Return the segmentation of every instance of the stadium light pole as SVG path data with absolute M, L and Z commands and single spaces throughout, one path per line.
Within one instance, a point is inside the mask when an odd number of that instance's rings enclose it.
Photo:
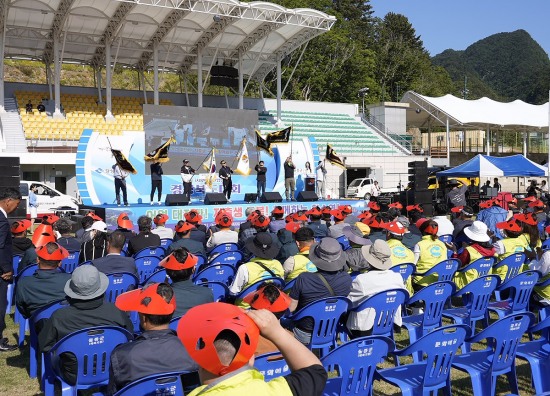
M 362 99 L 362 109 L 363 119 L 365 116 L 365 106 L 364 101 L 365 103 L 365 97 L 368 93 L 370 88 L 366 87 L 361 89 L 358 92 L 358 97 L 359 95 Z

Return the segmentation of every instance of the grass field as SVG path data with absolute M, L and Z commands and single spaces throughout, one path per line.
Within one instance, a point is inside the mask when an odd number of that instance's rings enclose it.
M 7 353 L 3 353 L 0 362 L 0 395 L 7 395 L 28 396 L 41 395 L 38 380 L 29 378 L 28 372 L 29 362 L 29 349 L 26 344 L 23 349 Z M 472 395 L 471 381 L 467 375 L 454 369 L 452 375 L 452 387 L 453 395 L 464 396 L 468 396 Z M 520 395 L 534 395 L 536 391 L 531 387 L 530 372 L 529 365 L 525 362 L 516 360 L 520 390 Z M 374 395 L 396 395 L 400 394 L 399 389 L 387 384 L 376 381 L 374 387 Z M 18 331 L 18 327 L 14 323 L 11 315 L 5 319 L 8 327 L 3 335 L 9 337 L 11 343 L 16 343 Z M 510 394 L 505 376 L 501 376 L 498 382 L 497 395 L 505 395 Z M 406 330 L 395 336 L 399 348 L 405 347 L 408 342 L 408 336 Z M 393 365 L 389 362 L 384 362 L 379 367 L 390 367 Z

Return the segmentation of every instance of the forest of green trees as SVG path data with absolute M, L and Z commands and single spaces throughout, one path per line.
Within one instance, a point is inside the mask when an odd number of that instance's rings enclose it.
M 272 2 L 291 8 L 314 8 L 335 16 L 337 21 L 332 30 L 312 40 L 292 77 L 284 96 L 287 99 L 359 103 L 358 91 L 366 86 L 370 89 L 364 103 L 384 101 L 398 101 L 405 91 L 412 90 L 424 95 L 439 96 L 447 94 L 474 99 L 486 96 L 499 101 L 523 100 L 533 104 L 546 103 L 550 87 L 550 61 L 548 55 L 524 30 L 496 34 L 474 43 L 463 51 L 448 50 L 431 58 L 409 20 L 404 15 L 389 13 L 383 19 L 375 18 L 369 0 L 276 0 Z M 45 82 L 45 71 L 39 62 L 19 61 L 6 61 L 6 81 Z M 90 67 L 64 64 L 61 84 L 94 86 L 94 77 Z M 137 72 L 121 67 L 113 78 L 113 88 L 140 89 Z M 161 91 L 180 92 L 185 88 L 180 75 L 162 75 Z M 283 61 L 283 85 L 284 87 L 302 51 L 295 51 Z M 271 73 L 264 83 L 275 93 L 275 74 Z M 246 96 L 258 96 L 258 84 L 250 84 Z M 210 86 L 205 93 L 221 94 L 220 88 Z M 188 75 L 188 82 L 193 83 L 195 77 Z

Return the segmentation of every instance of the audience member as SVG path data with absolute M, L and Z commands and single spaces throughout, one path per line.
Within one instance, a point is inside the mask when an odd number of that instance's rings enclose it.
M 295 255 L 299 253 L 299 250 L 294 238 L 294 233 L 301 228 L 300 224 L 293 222 L 289 222 L 291 223 L 286 223 L 285 228 L 278 231 L 277 234 L 277 238 L 280 245 L 281 246 L 279 252 L 276 257 L 279 262 L 283 263 L 290 257 Z
M 22 277 L 17 284 L 15 299 L 15 303 L 19 311 L 25 318 L 29 318 L 34 312 L 55 301 L 63 300 L 65 296 L 64 288 L 66 283 L 71 277 L 71 275 L 58 270 L 62 259 L 68 257 L 68 252 L 62 247 L 54 242 L 50 242 L 45 245 L 37 249 L 38 263 L 38 270 L 31 276 Z
M 498 261 L 500 261 L 512 254 L 524 252 L 528 246 L 528 241 L 524 238 L 520 238 L 522 232 L 522 228 L 515 218 L 495 224 L 497 228 L 503 230 L 505 237 L 493 244 Z M 508 269 L 508 268 L 505 264 L 496 270 L 493 269 L 493 274 L 498 275 L 503 282 Z
M 151 232 L 152 224 L 152 219 L 147 216 L 140 216 L 138 219 L 138 227 L 139 233 L 129 239 L 128 244 L 128 255 L 133 255 L 138 252 L 146 248 L 153 247 L 157 247 L 161 245 L 161 241 L 159 236 Z
M 90 240 L 90 235 L 91 227 L 94 222 L 94 220 L 89 216 L 83 216 L 81 220 L 81 224 L 82 228 L 78 229 L 75 234 L 75 237 L 79 240 L 81 244 Z
M 129 331 L 133 331 L 133 325 L 128 316 L 113 304 L 104 300 L 104 295 L 109 283 L 107 276 L 99 271 L 93 265 L 84 265 L 76 268 L 71 275 L 71 279 L 66 282 L 65 293 L 69 302 L 69 306 L 56 311 L 46 320 L 38 338 L 40 351 L 44 353 L 49 351 L 54 344 L 64 337 L 76 331 L 90 327 L 111 325 L 122 327 Z M 75 384 L 77 371 L 76 360 L 73 354 L 67 353 L 61 355 L 61 375 L 68 384 Z
M 402 242 L 408 249 L 413 250 L 415 245 L 421 240 L 421 234 L 416 225 L 412 224 L 411 223 L 408 217 L 403 216 L 399 216 L 396 220 L 400 223 L 407 229 L 407 232 L 403 235 Z M 413 232 L 415 229 L 418 233 Z
M 212 303 L 192 308 L 178 323 L 178 336 L 191 356 L 199 365 L 199 375 L 203 386 L 192 391 L 189 396 L 221 394 L 245 394 L 252 393 L 264 396 L 282 396 L 287 395 L 313 396 L 322 394 L 327 378 L 327 373 L 316 356 L 281 327 L 276 317 L 270 312 L 264 309 L 245 312 L 234 306 L 222 303 Z M 263 377 L 254 367 L 254 353 L 257 347 L 260 334 L 276 345 L 291 369 L 291 373 L 274 379 L 265 383 Z M 197 348 L 199 341 L 203 348 Z
M 194 255 L 201 255 L 206 257 L 206 251 L 204 246 L 201 242 L 191 239 L 191 231 L 196 229 L 194 225 L 188 222 L 180 221 L 176 226 L 176 235 L 180 237 L 177 241 L 174 242 L 170 245 L 168 253 L 170 253 L 180 248 L 184 248 Z
M 309 258 L 309 252 L 311 245 L 315 242 L 313 230 L 308 227 L 304 227 L 298 229 L 294 235 L 295 243 L 299 249 L 299 253 L 287 258 L 283 264 L 284 274 L 284 278 L 286 282 L 293 280 L 300 274 L 304 272 L 317 272 L 317 269 Z
M 206 244 L 208 251 L 210 251 L 219 245 L 227 243 L 238 243 L 238 233 L 231 230 L 231 226 L 233 222 L 233 217 L 229 214 L 224 212 L 216 218 L 216 223 L 219 227 L 219 231 L 212 234 L 208 240 Z
M 166 226 L 166 222 L 169 220 L 169 216 L 165 214 L 158 214 L 154 217 L 153 221 L 156 226 L 157 227 L 150 232 L 157 235 L 162 239 L 173 239 L 174 235 L 174 231 Z
M 62 218 L 56 222 L 56 223 L 54 228 L 62 235 L 56 240 L 58 244 L 63 247 L 70 252 L 79 251 L 81 244 L 80 240 L 73 236 L 72 231 L 72 225 L 73 223 L 66 219 Z
M 257 215 L 251 215 L 251 227 L 245 229 L 240 232 L 238 241 L 241 248 L 244 249 L 247 241 L 254 236 L 259 232 L 268 232 L 268 227 L 270 223 L 270 218 L 261 214 Z
M 417 273 L 423 273 L 447 258 L 447 246 L 437 238 L 438 225 L 434 220 L 422 218 L 416 224 L 422 234 L 422 238 L 415 246 L 413 250 L 417 269 Z M 433 274 L 425 277 L 418 275 L 413 277 L 413 286 L 416 288 L 420 288 L 428 285 L 438 280 L 437 274 Z
M 307 227 L 311 228 L 314 232 L 315 238 L 323 238 L 329 235 L 329 231 L 326 225 L 321 222 L 322 215 L 321 210 L 317 207 L 311 209 L 306 213 L 309 215 L 310 221 Z
M 106 224 L 102 221 L 96 221 L 91 225 L 90 235 L 91 239 L 81 245 L 79 259 L 79 263 L 82 263 L 86 261 L 91 261 L 101 257 L 104 257 L 107 253 L 107 228 Z
M 384 227 L 385 223 L 381 215 L 382 214 L 376 214 L 370 218 L 367 224 L 370 228 L 370 232 L 368 237 L 373 244 L 377 239 L 386 240 L 386 233 Z
M 252 221 L 251 223 L 252 218 L 256 216 L 261 214 L 261 211 L 257 210 L 252 207 L 247 207 L 245 210 L 246 221 L 240 224 L 239 229 L 239 235 L 246 229 L 251 227 L 252 225 Z
M 346 216 L 342 210 L 337 209 L 330 212 L 334 220 L 334 224 L 330 226 L 329 231 L 330 237 L 334 238 L 338 238 L 344 235 L 343 230 L 346 227 L 350 224 L 345 222 Z
M 452 220 L 454 228 L 453 235 L 453 240 L 456 246 L 461 246 L 463 242 L 467 242 L 467 238 L 463 230 L 467 227 L 473 224 L 473 218 L 474 214 L 473 209 L 469 206 L 465 206 L 463 207 L 456 207 L 450 210 L 456 214 L 456 217 Z
M 445 203 L 439 203 L 435 205 L 435 209 L 436 215 L 431 219 L 438 224 L 438 236 L 447 235 L 452 235 L 454 231 L 454 226 L 452 222 L 447 218 L 448 208 Z
M 206 231 L 207 231 L 205 226 L 201 224 L 202 217 L 197 210 L 193 209 L 184 215 L 186 221 L 194 225 L 194 228 L 190 232 L 190 238 L 201 243 L 204 246 L 206 246 Z
M 496 226 L 496 224 L 502 222 L 506 221 L 508 214 L 507 210 L 506 210 L 501 207 L 502 203 L 499 199 L 494 199 L 491 201 L 492 205 L 486 209 L 481 210 L 478 214 L 476 220 L 481 221 L 486 224 L 488 228 L 498 239 L 502 239 L 503 235 Z
M 158 264 L 167 270 L 165 271 L 172 281 L 172 286 L 176 302 L 174 317 L 179 317 L 185 314 L 192 307 L 214 301 L 213 294 L 211 290 L 207 287 L 195 285 L 191 279 L 195 271 L 199 259 L 184 248 L 180 248 L 175 250 Z
M 92 263 L 99 271 L 105 274 L 121 273 L 124 272 L 139 275 L 136 267 L 134 258 L 122 256 L 121 253 L 125 243 L 125 237 L 123 233 L 117 230 L 107 236 L 107 255 L 93 260 Z
M 29 100 L 25 107 L 26 111 L 26 114 L 32 114 L 33 112 L 33 105 L 31 101 L 32 100 Z
M 137 311 L 139 315 L 140 327 L 143 331 L 134 341 L 117 346 L 113 351 L 110 358 L 109 394 L 113 394 L 131 382 L 150 375 L 168 372 L 183 371 L 195 371 L 199 368 L 189 355 L 174 331 L 170 329 L 169 325 L 176 307 L 174 292 L 168 284 L 161 283 L 159 284 L 149 284 L 143 288 L 124 293 L 118 296 L 115 303 L 116 307 L 123 311 Z
M 136 235 L 133 230 L 134 226 L 127 213 L 123 212 L 118 216 L 117 221 L 117 230 L 121 232 L 125 235 L 126 241 L 129 241 L 129 239 Z
M 373 244 L 368 237 L 369 236 L 364 234 L 365 231 L 359 227 L 369 227 L 358 221 L 355 226 L 347 224 L 347 226 L 343 231 L 350 244 L 350 248 L 343 252 L 346 259 L 346 264 L 349 269 L 353 271 L 364 271 L 369 269 L 368 263 L 365 259 L 361 250 L 363 246 L 367 246 Z
M 281 229 L 285 228 L 286 223 L 284 219 L 284 210 L 282 206 L 275 206 L 271 213 L 272 215 L 272 219 L 269 225 L 269 231 L 274 234 L 278 234 L 276 233 Z
M 28 230 L 31 226 L 31 221 L 24 219 L 22 220 L 14 221 L 11 225 L 12 243 L 12 247 L 13 255 L 24 255 L 28 249 L 35 249 L 31 239 L 27 237 Z

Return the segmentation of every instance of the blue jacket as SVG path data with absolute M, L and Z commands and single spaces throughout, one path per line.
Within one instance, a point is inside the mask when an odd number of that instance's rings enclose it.
M 505 221 L 508 215 L 508 211 L 498 206 L 493 206 L 479 212 L 476 219 L 485 223 L 490 231 L 494 232 L 495 236 L 500 239 L 504 238 L 504 236 L 499 229 L 495 228 L 497 223 Z

